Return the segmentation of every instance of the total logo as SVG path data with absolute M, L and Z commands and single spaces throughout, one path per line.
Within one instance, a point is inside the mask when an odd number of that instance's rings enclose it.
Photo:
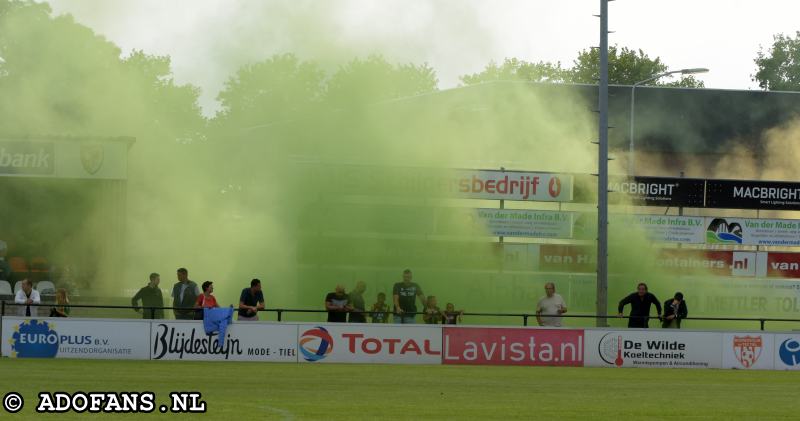
M 92 343 L 92 336 L 80 336 L 58 335 L 55 329 L 55 324 L 34 319 L 24 321 L 14 327 L 14 332 L 11 337 L 12 357 L 25 358 L 53 358 L 57 355 L 60 344 L 79 345 L 87 345 Z
M 779 351 L 779 357 L 784 364 L 791 367 L 800 366 L 800 341 L 795 338 L 789 338 L 784 341 L 780 346 Z
M 307 330 L 300 336 L 299 343 L 299 348 L 304 360 L 312 362 L 321 360 L 328 356 L 333 350 L 334 344 L 333 339 L 326 328 L 318 326 L 314 328 Z

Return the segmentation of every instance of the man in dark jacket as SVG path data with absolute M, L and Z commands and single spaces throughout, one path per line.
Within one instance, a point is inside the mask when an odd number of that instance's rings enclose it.
M 618 315 L 622 318 L 624 306 L 629 303 L 631 306 L 628 323 L 628 328 L 649 328 L 649 319 L 651 304 L 655 304 L 659 319 L 661 318 L 662 310 L 661 305 L 655 295 L 648 292 L 647 284 L 640 282 L 637 286 L 637 292 L 632 293 L 621 300 L 618 306 Z
M 687 317 L 688 311 L 685 301 L 683 299 L 683 294 L 680 292 L 676 292 L 674 298 L 666 301 L 664 304 L 664 317 L 662 323 L 662 328 L 676 328 L 680 330 L 681 320 Z
M 162 292 L 158 286 L 160 282 L 160 275 L 157 273 L 151 273 L 149 277 L 149 283 L 138 291 L 131 301 L 132 305 L 137 312 L 142 311 L 143 319 L 162 319 L 164 315 L 162 307 L 164 306 Z M 138 302 L 141 300 L 144 311 L 140 308 Z M 159 307 L 156 309 L 152 309 L 155 307 Z
M 193 320 L 195 315 L 194 307 L 197 298 L 200 294 L 197 284 L 188 279 L 188 270 L 180 267 L 177 271 L 177 276 L 178 282 L 174 284 L 172 292 L 173 302 L 173 307 L 178 308 L 173 310 L 176 319 Z

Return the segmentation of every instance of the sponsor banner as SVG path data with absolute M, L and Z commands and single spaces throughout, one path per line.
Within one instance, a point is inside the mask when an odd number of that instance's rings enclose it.
M 584 332 L 586 355 L 583 364 L 594 367 L 645 367 L 668 368 L 720 368 L 722 364 L 721 346 L 723 333 L 713 332 L 698 332 L 646 330 L 624 330 L 618 331 L 596 330 L 588 330 Z
M 759 369 L 772 370 L 774 367 L 774 336 L 771 334 L 766 334 L 762 332 L 744 332 L 740 333 L 725 333 L 723 336 L 723 353 L 722 360 L 723 368 L 748 369 Z
M 477 199 L 533 201 L 554 201 L 567 202 L 572 200 L 573 175 L 531 172 L 475 170 L 454 170 L 453 174 L 457 188 L 456 194 L 461 197 Z
M 365 324 L 300 324 L 296 338 L 298 358 L 299 362 L 350 363 L 431 364 L 441 364 L 442 352 L 442 327 L 434 325 L 390 325 L 376 326 Z
M 800 370 L 800 333 L 796 333 L 792 334 L 774 334 L 774 368 L 777 370 Z
M 629 227 L 635 230 L 640 230 L 648 240 L 656 242 L 669 242 L 678 243 L 701 244 L 705 242 L 705 219 L 701 217 L 679 216 L 651 215 L 625 215 L 621 214 L 617 215 L 612 214 L 609 222 L 617 227 Z
M 455 327 L 443 327 L 443 353 L 442 358 L 444 364 L 478 365 L 518 365 L 541 366 L 583 366 L 583 330 L 562 329 Z
M 590 246 L 562 245 L 542 244 L 539 248 L 539 261 L 538 270 L 545 272 L 567 272 L 590 273 L 596 271 L 596 249 Z
M 89 142 L 70 140 L 53 141 L 37 140 L 26 141 L 10 140 L 0 140 L 0 176 L 24 176 L 74 178 L 116 179 L 125 179 L 127 175 L 127 152 L 128 144 L 123 141 Z
M 706 207 L 713 208 L 750 209 L 795 210 L 800 210 L 800 184 L 787 182 L 754 181 L 740 180 L 708 180 L 706 190 Z
M 2 355 L 19 358 L 66 358 L 89 359 L 124 359 L 145 360 L 149 358 L 149 344 L 147 340 L 150 333 L 150 322 L 140 320 L 116 320 L 48 318 L 28 318 L 5 316 L 2 320 Z
M 735 276 L 752 277 L 756 276 L 757 258 L 756 252 L 717 251 L 685 249 L 661 249 L 655 261 L 655 268 L 677 272 L 683 275 L 696 274 L 707 274 L 721 276 Z
M 147 334 L 150 338 L 150 357 L 154 360 L 201 360 L 210 361 L 215 360 L 281 362 L 297 362 L 296 344 L 297 325 L 289 324 L 235 322 L 228 327 L 223 343 L 219 345 L 217 332 L 209 335 L 205 332 L 202 321 L 171 322 L 167 321 L 153 321 L 152 332 Z
M 714 218 L 708 217 L 706 221 L 706 243 L 711 244 L 753 245 L 774 246 L 800 246 L 800 220 L 769 219 L 731 218 Z
M 622 178 L 612 177 L 609 182 L 609 202 L 613 204 L 629 204 L 643 206 L 689 207 L 699 208 L 704 206 L 705 179 L 666 178 L 660 177 L 637 177 L 631 178 Z
M 474 209 L 473 213 L 475 220 L 483 230 L 488 230 L 492 236 L 525 237 L 568 239 L 572 237 L 573 212 L 498 209 Z
M 54 146 L 52 142 L 3 141 L 0 144 L 0 174 L 7 175 L 53 175 L 55 166 L 54 159 Z
M 769 253 L 758 253 L 766 255 L 765 268 L 765 276 L 773 278 L 791 278 L 800 279 L 800 253 L 767 252 Z

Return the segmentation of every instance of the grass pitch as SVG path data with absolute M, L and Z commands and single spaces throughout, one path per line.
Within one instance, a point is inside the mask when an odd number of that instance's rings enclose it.
M 422 366 L 287 364 L 224 362 L 110 361 L 72 360 L 21 360 L 2 358 L 0 362 L 0 395 L 15 390 L 25 397 L 25 408 L 13 416 L 0 409 L 0 418 L 11 420 L 110 418 L 140 419 L 161 418 L 225 420 L 430 419 L 729 419 L 796 419 L 800 414 L 797 397 L 800 386 L 800 372 L 663 369 L 611 369 L 591 368 Z M 200 391 L 207 404 L 207 414 L 125 414 L 35 414 L 39 391 L 151 391 L 156 393 L 156 407 L 169 402 L 169 391 Z

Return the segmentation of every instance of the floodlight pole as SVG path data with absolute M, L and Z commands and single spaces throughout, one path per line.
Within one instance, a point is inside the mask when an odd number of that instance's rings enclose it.
M 600 38 L 599 55 L 600 59 L 599 76 L 599 120 L 598 187 L 598 226 L 597 249 L 597 279 L 596 326 L 601 327 L 607 327 L 608 285 L 608 127 L 608 4 L 608 0 L 600 0 Z

